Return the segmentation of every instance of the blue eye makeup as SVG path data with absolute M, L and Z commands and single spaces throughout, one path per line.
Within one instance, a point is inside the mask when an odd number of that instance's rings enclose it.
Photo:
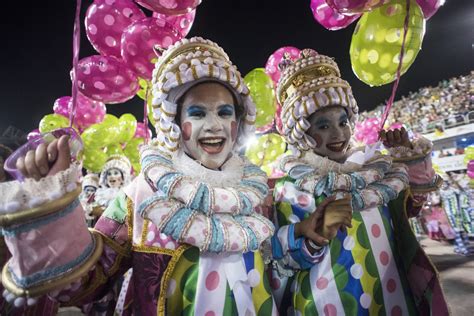
M 226 104 L 225 105 L 221 105 L 219 108 L 218 113 L 219 116 L 230 116 L 234 114 L 234 106 Z
M 321 118 L 317 120 L 314 124 L 316 128 L 321 129 L 327 128 L 330 122 L 325 118 Z
M 201 118 L 206 116 L 206 112 L 204 108 L 201 106 L 195 105 L 193 105 L 189 107 L 188 108 L 186 111 L 188 116 L 190 117 L 194 117 Z

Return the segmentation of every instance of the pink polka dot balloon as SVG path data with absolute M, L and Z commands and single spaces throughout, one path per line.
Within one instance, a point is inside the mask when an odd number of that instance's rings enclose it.
M 359 18 L 361 14 L 349 15 L 345 15 L 338 12 L 328 5 L 325 0 L 311 0 L 310 8 L 311 8 L 314 17 L 317 22 L 327 29 L 333 31 L 345 28 Z
M 391 0 L 326 0 L 325 2 L 332 8 L 337 12 L 346 14 L 350 14 L 366 12 L 370 11 L 373 9 L 389 2 Z
M 365 144 L 369 145 L 377 142 L 380 123 L 380 118 L 368 118 L 364 121 L 356 124 L 355 129 L 354 136 L 356 140 Z
M 150 139 L 152 135 L 152 133 L 150 129 L 146 127 L 144 123 L 137 123 L 137 125 L 135 133 L 134 138 L 145 138 L 147 133 L 148 133 L 148 138 Z
M 201 2 L 201 0 L 136 0 L 137 3 L 148 9 L 158 13 L 169 15 L 178 15 L 187 13 L 196 8 Z
M 95 55 L 80 60 L 78 64 L 78 75 L 77 75 L 79 91 L 88 97 L 94 100 L 103 102 L 107 104 L 120 103 L 124 102 L 132 98 L 137 92 L 139 88 L 137 75 L 125 64 L 114 57 Z
M 141 77 L 151 81 L 152 73 L 157 56 L 153 48 L 155 45 L 162 48 L 166 48 L 181 39 L 181 35 L 170 25 L 163 20 L 151 17 L 135 22 L 126 28 L 122 35 L 121 46 L 121 53 L 125 63 Z
M 429 19 L 430 18 L 436 13 L 440 6 L 444 4 L 445 0 L 416 0 L 417 3 L 420 7 L 422 11 L 425 18 L 425 19 Z
M 278 67 L 284 56 L 286 54 L 291 58 L 289 59 L 294 60 L 299 57 L 300 51 L 299 49 L 291 46 L 285 46 L 287 47 L 282 47 L 278 49 L 271 55 L 267 61 L 265 68 L 265 72 L 270 76 L 274 83 L 277 83 L 281 75 L 280 71 Z
M 88 9 L 86 14 L 85 23 L 86 33 L 89 40 L 95 49 L 101 54 L 105 56 L 110 56 L 121 57 L 120 52 L 120 44 L 121 36 L 125 28 L 135 21 L 145 18 L 145 14 L 140 9 L 132 0 L 95 0 L 93 4 Z
M 105 116 L 106 112 L 106 108 L 104 103 L 97 101 L 92 100 L 88 98 L 80 93 L 78 93 L 77 98 L 76 114 L 74 118 L 74 124 L 78 127 L 81 132 L 88 127 L 94 124 L 102 122 Z M 53 107 L 54 113 L 59 114 L 68 118 L 72 109 L 72 97 L 68 96 L 64 96 L 56 100 Z
M 196 10 L 193 10 L 185 14 L 170 16 L 154 12 L 152 17 L 165 21 L 171 25 L 180 33 L 183 38 L 187 36 L 193 24 L 195 18 Z

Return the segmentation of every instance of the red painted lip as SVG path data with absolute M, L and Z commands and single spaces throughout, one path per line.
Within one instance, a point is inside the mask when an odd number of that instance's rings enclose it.
M 330 151 L 337 152 L 342 152 L 346 146 L 346 142 L 344 141 L 342 142 L 336 142 L 328 144 L 326 144 L 326 149 L 327 147 Z
M 213 155 L 221 153 L 224 147 L 226 140 L 226 138 L 222 137 L 206 137 L 198 139 L 198 142 L 201 148 L 207 153 Z M 218 141 L 216 140 L 221 141 L 214 144 L 205 143 L 208 141 Z

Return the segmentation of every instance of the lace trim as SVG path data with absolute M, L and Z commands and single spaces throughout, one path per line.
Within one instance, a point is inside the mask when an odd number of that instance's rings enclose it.
M 6 182 L 0 184 L 0 195 L 2 198 L 0 201 L 0 213 L 11 213 L 25 209 L 30 209 L 49 202 L 56 200 L 69 193 L 74 191 L 78 186 L 78 182 L 80 171 L 79 165 L 74 164 L 67 169 L 56 174 L 56 175 L 43 178 L 38 181 L 31 179 L 27 179 L 23 182 L 15 181 Z

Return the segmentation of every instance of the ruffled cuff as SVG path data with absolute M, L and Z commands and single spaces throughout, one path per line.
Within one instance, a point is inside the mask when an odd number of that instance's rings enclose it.
M 7 186 L 13 190 L 7 196 L 7 205 L 17 202 L 14 208 L 9 208 L 7 213 L 0 214 L 0 227 L 8 248 L 12 256 L 3 269 L 2 274 L 2 281 L 6 289 L 17 296 L 37 297 L 64 286 L 76 280 L 88 271 L 96 261 L 102 250 L 102 240 L 89 233 L 86 225 L 83 211 L 78 198 L 81 189 L 75 182 L 77 169 L 73 167 L 56 175 L 37 182 L 28 180 L 24 183 L 14 182 Z M 43 200 L 31 198 L 33 194 L 39 195 L 46 192 L 51 193 Z M 22 197 L 21 201 L 16 201 L 13 197 Z
M 79 190 L 77 183 L 79 177 L 80 169 L 78 165 L 72 165 L 67 169 L 60 172 L 53 176 L 48 176 L 37 181 L 33 179 L 27 179 L 23 182 L 15 181 L 6 182 L 0 184 L 0 195 L 2 198 L 0 201 L 0 213 L 16 213 L 20 210 L 31 209 L 43 204 L 56 200 L 74 191 Z
M 412 192 L 417 193 L 424 193 L 433 191 L 438 189 L 442 183 L 442 179 L 437 175 L 432 167 L 431 155 L 432 147 L 432 143 L 428 140 L 426 138 L 420 137 L 413 142 L 413 148 L 399 147 L 390 148 L 389 150 L 395 162 L 404 163 L 408 168 L 409 181 Z

